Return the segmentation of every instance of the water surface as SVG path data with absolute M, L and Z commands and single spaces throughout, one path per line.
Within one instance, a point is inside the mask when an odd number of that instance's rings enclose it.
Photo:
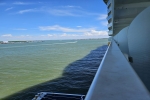
M 9 100 L 28 100 L 32 98 L 38 92 L 44 91 L 51 92 L 75 93 L 78 94 L 86 94 L 87 91 L 92 81 L 97 69 L 106 50 L 107 46 L 100 47 L 103 45 L 107 44 L 107 39 L 96 39 L 94 40 L 70 40 L 50 41 L 38 42 L 26 43 L 4 44 L 0 44 L 0 99 Z

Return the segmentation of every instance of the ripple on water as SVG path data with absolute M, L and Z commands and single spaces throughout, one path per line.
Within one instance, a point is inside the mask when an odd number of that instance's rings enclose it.
M 54 45 L 53 48 L 50 46 L 45 48 L 33 48 L 31 52 L 30 49 L 26 49 L 26 53 L 21 52 L 20 51 L 18 56 L 15 52 L 11 53 L 13 57 L 18 57 L 14 59 L 13 60 L 10 56 L 6 58 L 11 58 L 11 61 L 16 62 L 17 62 L 15 66 L 4 63 L 2 64 L 7 67 L 0 67 L 0 68 L 6 70 L 2 72 L 4 74 L 0 73 L 3 77 L 5 76 L 7 82 L 5 82 L 5 88 L 2 88 L 0 91 L 4 91 L 6 88 L 6 86 L 11 86 L 11 88 L 9 87 L 6 89 L 14 90 L 14 92 L 5 91 L 5 93 L 1 94 L 0 93 L 1 97 L 7 96 L 9 94 L 14 94 L 5 98 L 7 100 L 14 100 L 12 99 L 19 100 L 28 100 L 33 98 L 36 93 L 44 91 L 47 92 L 56 92 L 69 93 L 82 94 L 86 94 L 95 74 L 104 55 L 107 48 L 107 46 L 98 47 L 97 49 L 93 50 L 87 55 L 89 48 L 93 49 L 100 45 L 102 45 L 105 43 L 100 44 L 101 42 L 97 43 L 98 41 L 94 40 L 90 40 L 85 42 L 85 40 L 83 41 L 78 41 L 77 43 L 69 44 L 69 47 L 65 44 L 61 45 L 59 45 L 59 50 L 64 52 L 59 53 L 58 52 Z M 12 70 L 8 71 L 7 72 L 6 68 L 10 68 Z M 17 49 L 16 47 L 16 51 L 19 49 L 19 51 L 24 50 L 20 48 Z M 86 45 L 89 41 L 91 45 Z M 67 50 L 66 48 L 67 48 L 71 48 Z M 3 85 L 0 86 L 4 86 L 4 82 Z M 33 50 L 36 49 L 35 51 Z M 31 87 L 29 88 L 26 87 Z

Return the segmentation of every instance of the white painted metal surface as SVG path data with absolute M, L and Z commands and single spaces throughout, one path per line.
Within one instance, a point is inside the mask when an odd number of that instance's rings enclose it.
M 148 0 L 104 0 L 105 4 L 106 3 L 108 10 L 108 18 L 107 18 L 109 26 L 108 27 L 109 30 L 109 31 L 113 31 L 111 32 L 109 32 L 110 37 L 111 36 L 114 36 L 121 30 L 125 27 L 129 26 L 133 19 L 142 11 L 149 6 L 150 6 L 150 1 Z M 111 24 L 112 22 L 112 26 L 110 26 L 111 25 L 110 22 Z M 109 28 L 110 27 L 112 27 L 112 29 Z
M 125 54 L 129 55 L 128 41 L 128 37 L 127 39 L 128 33 L 128 27 L 126 27 L 122 29 L 118 34 L 113 37 L 115 41 L 116 41 L 119 46 L 119 47 L 123 54 Z
M 150 43 L 150 7 L 149 7 L 144 10 L 138 15 L 137 16 L 132 22 L 129 27 L 128 32 L 128 37 L 127 35 L 128 41 L 128 43 L 129 53 L 133 60 L 132 66 L 135 70 L 145 85 L 150 92 L 150 45 L 149 47 Z
M 89 90 L 85 99 L 86 100 L 150 100 L 149 92 L 147 90 L 131 66 L 127 60 L 121 52 L 114 40 L 108 49 L 105 55 L 97 72 Z

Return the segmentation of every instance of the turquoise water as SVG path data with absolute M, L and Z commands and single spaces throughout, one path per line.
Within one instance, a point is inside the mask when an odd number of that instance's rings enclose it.
M 81 63 L 76 63 L 81 60 L 79 59 L 84 59 L 90 52 L 92 50 L 96 49 L 96 48 L 107 44 L 107 39 L 95 39 L 91 40 L 63 40 L 51 41 L 37 42 L 27 43 L 5 44 L 0 44 L 0 99 L 4 98 L 12 100 L 24 100 L 22 94 L 20 96 L 19 93 L 22 93 L 27 94 L 27 92 L 33 94 L 31 93 L 36 94 L 35 92 L 45 91 L 56 92 L 66 92 L 70 91 L 72 93 L 77 93 L 77 89 L 82 87 L 86 87 L 86 88 L 82 93 L 82 89 L 80 93 L 85 94 L 85 90 L 87 90 L 89 86 L 89 85 L 84 84 L 79 84 L 82 83 L 83 82 L 72 81 L 71 84 L 65 84 L 62 82 L 69 83 L 69 82 L 65 81 L 70 79 L 69 78 L 77 78 L 83 80 L 83 76 L 84 76 L 85 80 L 88 80 L 88 77 L 83 75 L 81 77 L 72 77 L 72 76 L 66 79 L 65 78 L 66 73 L 72 72 L 70 73 L 75 76 L 80 76 L 73 73 L 80 73 L 80 67 Z M 86 68 L 87 71 L 81 73 L 82 74 L 86 72 L 91 71 L 92 73 L 92 71 L 96 72 L 96 70 L 90 68 L 93 66 L 90 66 Z M 78 68 L 76 67 L 70 67 L 73 62 L 77 62 L 72 66 L 79 66 Z M 91 57 L 89 58 L 90 62 L 95 60 Z M 73 90 L 72 91 L 65 88 L 67 87 Z M 99 65 L 100 61 L 101 60 L 97 60 L 99 61 L 97 65 Z M 76 85 L 77 82 L 80 86 Z M 61 79 L 61 82 L 57 80 Z M 94 75 L 92 74 L 92 79 Z M 55 85 L 50 85 L 53 83 Z M 33 92 L 32 90 L 37 90 Z M 62 84 L 57 84 L 57 83 L 61 83 Z M 64 71 L 66 72 L 64 75 Z M 90 82 L 88 84 L 92 82 L 90 80 Z M 32 98 L 32 94 L 30 98 Z M 28 90 L 33 89 L 30 91 Z M 46 87 L 43 86 L 46 85 Z M 73 69 L 70 68 L 75 68 Z M 62 87 L 59 86 L 61 85 Z

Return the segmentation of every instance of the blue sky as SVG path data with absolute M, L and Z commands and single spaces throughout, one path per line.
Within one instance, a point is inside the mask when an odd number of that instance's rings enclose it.
M 103 38 L 108 37 L 107 32 L 107 23 L 106 19 L 107 13 L 106 5 L 103 2 L 103 0 L 16 0 L 0 0 L 0 40 L 6 41 L 7 40 L 44 40 L 65 39 L 75 39 L 96 38 Z

